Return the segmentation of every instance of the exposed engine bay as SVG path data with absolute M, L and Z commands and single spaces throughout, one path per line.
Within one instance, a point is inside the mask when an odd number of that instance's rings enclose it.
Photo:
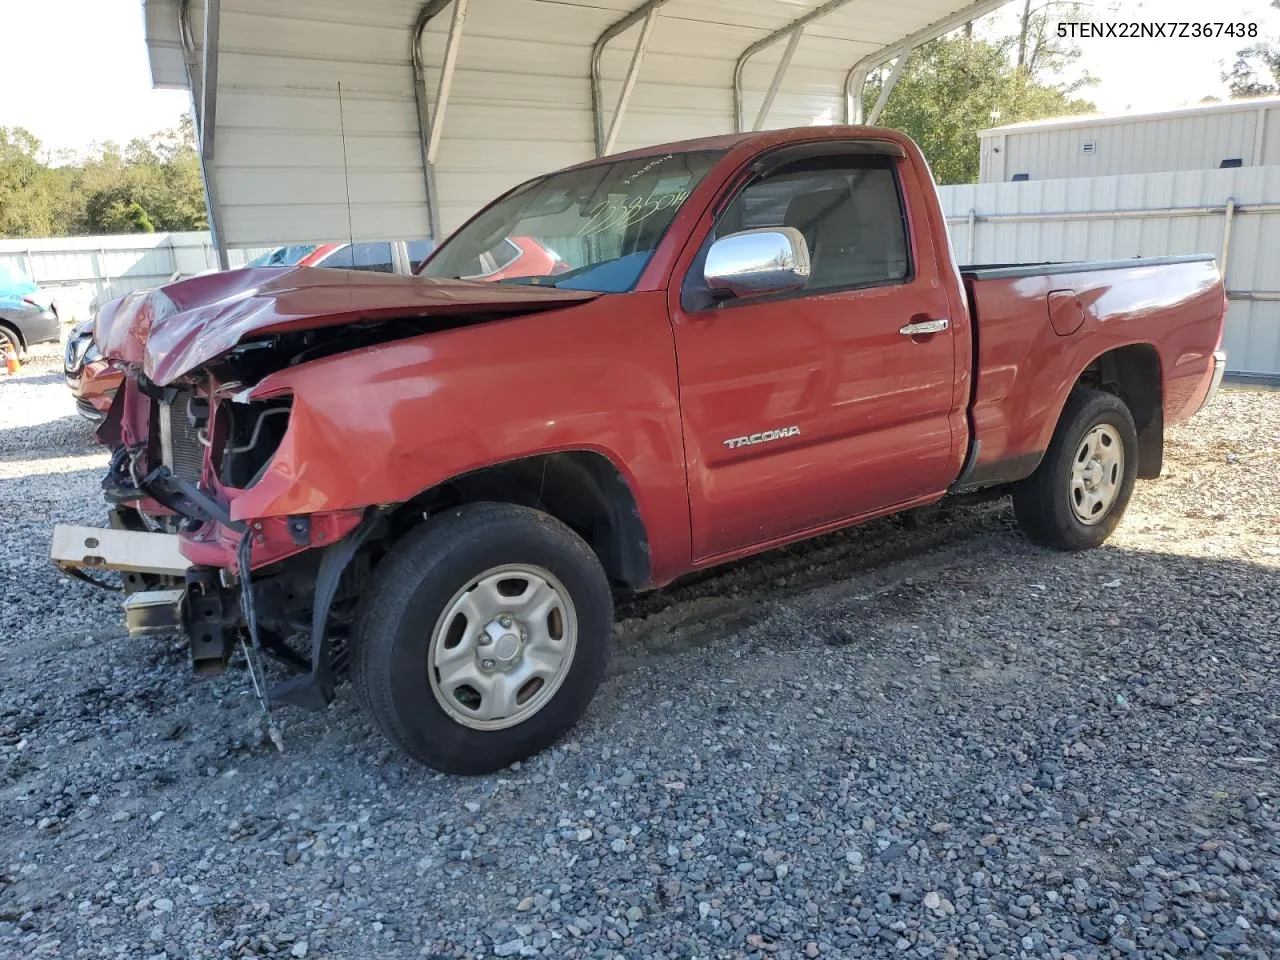
M 332 696 L 333 679 L 346 667 L 346 643 L 361 583 L 368 576 L 372 557 L 342 548 L 345 563 L 326 562 L 327 553 L 312 546 L 332 547 L 361 520 L 358 515 L 325 528 L 325 517 L 304 516 L 246 523 L 232 519 L 225 505 L 230 496 L 258 483 L 287 432 L 294 399 L 292 393 L 258 400 L 247 395 L 267 375 L 326 357 L 425 333 L 451 324 L 439 318 L 419 318 L 277 334 L 249 340 L 170 384 L 161 387 L 136 368 L 105 421 L 100 436 L 117 444 L 102 488 L 113 506 L 112 526 L 127 530 L 185 533 L 197 543 L 234 547 L 236 574 L 216 565 L 192 565 L 181 579 L 137 572 L 124 574 L 126 592 L 181 588 L 177 625 L 189 636 L 193 668 L 199 673 L 221 672 L 248 628 L 255 647 L 295 671 L 294 681 L 269 692 L 273 698 L 312 708 L 322 707 Z M 130 400 L 145 411 L 145 442 L 128 444 L 120 427 Z M 219 527 L 239 537 L 227 545 Z

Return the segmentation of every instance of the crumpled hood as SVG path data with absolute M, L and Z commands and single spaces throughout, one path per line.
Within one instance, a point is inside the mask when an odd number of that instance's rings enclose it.
M 335 326 L 363 321 L 409 317 L 490 314 L 514 315 L 586 302 L 601 295 L 595 292 L 526 285 L 507 285 L 304 267 L 288 268 L 248 268 L 200 276 L 152 289 L 134 291 L 103 306 L 94 324 L 94 338 L 105 358 L 139 366 L 148 378 L 161 386 L 220 356 L 250 336 Z

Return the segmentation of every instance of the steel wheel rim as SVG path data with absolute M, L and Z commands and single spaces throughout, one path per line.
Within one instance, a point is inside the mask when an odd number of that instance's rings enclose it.
M 455 592 L 436 622 L 429 643 L 426 668 L 431 691 L 440 707 L 456 722 L 470 728 L 489 731 L 507 729 L 529 720 L 552 699 L 572 666 L 578 631 L 575 606 L 563 584 L 545 568 L 522 564 L 506 564 L 486 570 Z
M 1070 499 L 1073 512 L 1077 520 L 1086 525 L 1097 525 L 1108 516 L 1118 497 L 1124 474 L 1125 464 L 1124 446 L 1118 431 L 1110 424 L 1097 424 L 1088 431 L 1082 439 L 1073 458 L 1070 481 Z

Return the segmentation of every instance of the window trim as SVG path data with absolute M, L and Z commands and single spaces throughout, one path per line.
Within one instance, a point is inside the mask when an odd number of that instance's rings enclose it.
M 825 141 L 819 144 L 787 145 L 758 158 L 730 181 L 712 206 L 713 217 L 681 282 L 680 291 L 680 310 L 689 313 L 703 313 L 746 305 L 781 302 L 797 298 L 892 286 L 908 286 L 918 279 L 916 251 L 902 175 L 904 152 L 865 148 L 866 141 Z M 793 164 L 821 158 L 832 163 L 852 160 L 870 169 L 884 169 L 890 172 L 897 196 L 907 261 L 906 273 L 900 278 L 826 286 L 814 289 L 803 288 L 774 294 L 714 299 L 705 284 L 702 269 L 717 226 L 738 196 L 763 178 L 776 174 Z

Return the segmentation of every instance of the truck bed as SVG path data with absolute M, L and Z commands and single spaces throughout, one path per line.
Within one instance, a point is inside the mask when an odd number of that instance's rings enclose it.
M 954 489 L 968 489 L 1022 479 L 1034 471 L 1047 447 L 1060 410 L 1078 375 L 1093 359 L 1110 350 L 1126 347 L 1144 353 L 1163 382 L 1165 423 L 1175 422 L 1193 414 L 1208 387 L 1225 299 L 1221 279 L 1212 256 L 1198 255 L 1123 260 L 970 265 L 960 267 L 973 321 L 973 377 L 970 423 L 972 441 L 966 471 Z

